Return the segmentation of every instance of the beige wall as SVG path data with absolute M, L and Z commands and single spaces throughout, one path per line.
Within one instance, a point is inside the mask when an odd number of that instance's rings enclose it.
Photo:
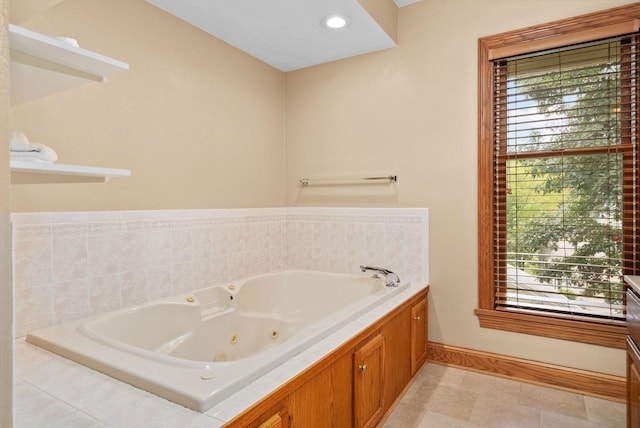
M 112 179 L 106 184 L 73 184 L 13 185 L 12 190 L 12 211 L 112 210 L 283 206 L 284 198 L 284 74 L 141 0 L 66 0 L 20 23 L 25 27 L 39 32 L 76 38 L 81 46 L 128 63 L 131 71 L 113 75 L 106 84 L 93 83 L 11 108 L 11 128 L 24 131 L 30 141 L 50 145 L 59 153 L 58 162 L 131 169 L 133 177 Z
M 590 12 L 632 2 L 608 0 L 426 0 L 400 9 L 398 48 L 288 73 L 286 77 L 287 128 L 287 205 L 363 205 L 422 206 L 430 208 L 430 279 L 431 283 L 430 340 L 438 342 L 567 366 L 620 375 L 625 373 L 624 351 L 480 328 L 474 310 L 477 304 L 477 246 L 476 149 L 477 38 L 484 36 Z M 301 177 L 356 175 L 379 172 L 398 174 L 398 185 L 333 188 L 300 188 L 296 183 Z
M 19 24 L 34 16 L 42 13 L 49 8 L 59 3 L 64 0 L 12 0 L 9 12 L 9 21 L 14 24 Z
M 8 51 L 6 31 L 7 17 L 7 3 L 0 0 L 0 53 L 0 208 L 0 427 L 12 427 L 12 390 L 13 372 L 12 368 L 13 352 L 13 294 L 11 278 L 11 247 L 9 221 L 9 187 L 8 148 L 7 142 L 9 109 L 8 104 Z
M 367 12 L 389 36 L 397 43 L 398 39 L 398 9 L 399 9 L 393 0 L 357 0 L 360 4 Z

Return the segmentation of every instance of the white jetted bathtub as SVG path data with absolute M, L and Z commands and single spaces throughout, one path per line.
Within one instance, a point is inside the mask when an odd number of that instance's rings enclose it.
M 409 283 L 387 288 L 384 279 L 307 271 L 286 271 L 253 277 L 233 284 L 212 287 L 77 321 L 32 332 L 27 335 L 27 341 L 195 410 L 204 411 L 310 345 L 329 334 L 406 287 Z

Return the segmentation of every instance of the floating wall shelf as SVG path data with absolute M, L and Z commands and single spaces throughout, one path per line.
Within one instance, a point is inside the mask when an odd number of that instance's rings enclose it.
M 59 39 L 28 30 L 21 27 L 10 24 L 8 34 L 11 53 L 11 104 L 16 105 L 59 92 L 90 82 L 100 82 L 105 81 L 107 76 L 120 72 L 128 70 L 128 64 L 72 45 Z
M 104 82 L 109 75 L 129 70 L 128 64 L 75 46 L 57 38 L 44 35 L 9 23 L 8 34 L 11 60 L 10 77 L 11 83 L 10 92 L 11 104 L 16 105 L 67 90 L 77 86 L 91 82 Z M 111 177 L 130 176 L 130 170 L 20 161 L 11 160 L 12 183 L 75 182 L 99 182 Z
M 125 177 L 131 175 L 129 170 L 123 169 L 106 168 L 41 162 L 11 160 L 12 184 L 54 183 L 85 182 L 103 182 L 112 177 Z

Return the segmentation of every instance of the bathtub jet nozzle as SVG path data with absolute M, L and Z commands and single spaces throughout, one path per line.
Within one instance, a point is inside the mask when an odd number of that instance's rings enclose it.
M 364 273 L 368 271 L 376 272 L 374 276 L 383 275 L 387 281 L 386 286 L 389 287 L 397 287 L 400 283 L 400 279 L 397 274 L 392 271 L 388 269 L 370 266 L 361 265 L 360 270 Z

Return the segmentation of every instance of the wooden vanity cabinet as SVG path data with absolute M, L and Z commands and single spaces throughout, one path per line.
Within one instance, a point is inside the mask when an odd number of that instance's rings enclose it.
M 427 289 L 418 293 L 387 315 L 282 386 L 227 424 L 225 428 L 247 427 L 256 428 L 290 427 L 295 428 L 376 427 L 391 410 L 410 383 L 412 378 L 427 359 Z
M 632 428 L 640 427 L 640 352 L 632 341 L 628 336 L 627 341 L 627 427 Z

